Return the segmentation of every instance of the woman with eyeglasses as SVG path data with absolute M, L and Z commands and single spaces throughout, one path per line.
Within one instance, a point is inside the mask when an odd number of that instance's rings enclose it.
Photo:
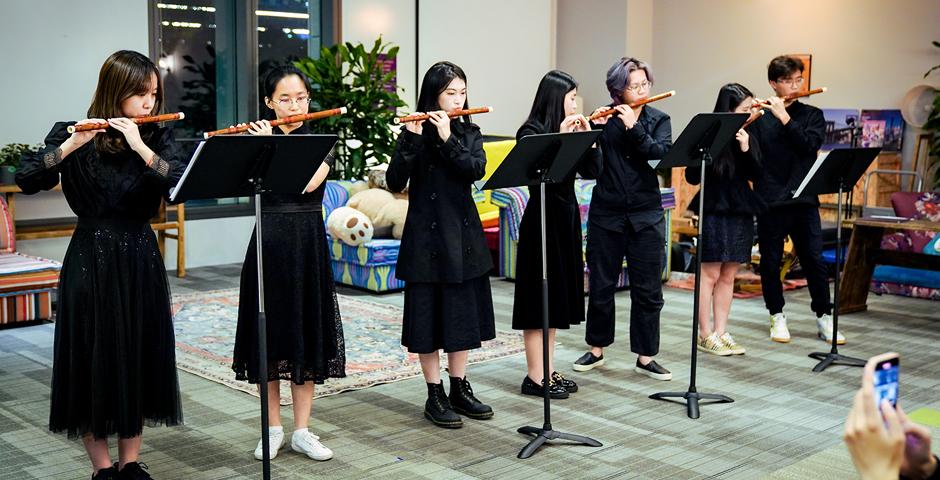
M 628 106 L 648 97 L 654 80 L 650 66 L 639 59 L 624 57 L 614 63 L 607 72 L 606 84 L 617 113 L 606 120 L 595 121 L 595 127 L 603 130 L 598 142 L 603 155 L 603 168 L 592 194 L 588 224 L 586 255 L 589 272 L 589 298 L 586 319 L 586 342 L 591 349 L 573 364 L 574 371 L 587 371 L 604 364 L 603 349 L 613 343 L 615 317 L 614 296 L 624 257 L 627 261 L 631 296 L 630 331 L 631 351 L 637 355 L 634 372 L 659 380 L 671 380 L 672 374 L 653 359 L 659 350 L 660 311 L 663 305 L 661 274 L 664 262 L 665 224 L 657 174 L 647 160 L 663 158 L 671 147 L 671 123 L 668 115 L 649 105 L 632 108 Z
M 241 273 L 240 296 L 233 366 L 237 378 L 268 388 L 268 401 L 270 458 L 274 458 L 285 442 L 285 434 L 280 421 L 280 380 L 290 380 L 294 417 L 294 428 L 290 443 L 293 450 L 319 461 L 329 460 L 334 453 L 319 441 L 319 437 L 308 430 L 315 384 L 322 384 L 325 378 L 345 377 L 345 354 L 342 324 L 332 274 L 321 205 L 325 190 L 325 181 L 333 162 L 332 154 L 320 166 L 302 194 L 262 194 L 261 209 L 264 215 L 262 248 L 265 264 L 276 267 L 264 269 L 267 353 L 267 379 L 259 378 L 257 338 L 258 287 L 257 283 L 256 238 L 252 234 Z M 264 103 L 271 113 L 277 118 L 308 113 L 310 89 L 302 72 L 291 66 L 280 66 L 269 71 L 263 82 Z M 273 126 L 266 120 L 250 123 L 249 135 L 294 135 L 311 133 L 304 122 Z M 256 459 L 262 460 L 262 441 L 253 452 Z

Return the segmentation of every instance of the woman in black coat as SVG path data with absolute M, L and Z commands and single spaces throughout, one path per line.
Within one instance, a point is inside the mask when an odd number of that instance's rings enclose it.
M 599 148 L 592 148 L 562 182 L 546 186 L 545 210 L 546 224 L 546 254 L 548 279 L 549 351 L 549 380 L 543 379 L 542 306 L 541 191 L 535 187 L 530 188 L 530 197 L 520 224 L 512 328 L 523 331 L 526 350 L 527 374 L 522 383 L 521 392 L 528 395 L 543 396 L 543 385 L 547 383 L 551 398 L 566 398 L 578 389 L 576 384 L 555 371 L 553 361 L 555 332 L 557 328 L 568 329 L 570 325 L 580 324 L 585 317 L 584 298 L 584 269 L 580 213 L 574 189 L 576 173 L 588 178 L 595 178 L 601 167 L 601 157 Z M 547 73 L 540 82 L 528 119 L 517 132 L 517 140 L 528 135 L 577 131 L 590 129 L 587 118 L 576 113 L 577 82 L 568 74 L 557 69 Z
M 484 176 L 486 160 L 479 128 L 466 118 L 451 121 L 446 112 L 467 107 L 466 76 L 461 68 L 449 62 L 438 62 L 424 75 L 417 110 L 430 114 L 428 121 L 406 123 L 386 174 L 387 184 L 393 192 L 409 188 L 409 207 L 399 253 L 396 276 L 406 282 L 402 339 L 402 344 L 418 355 L 429 391 L 424 413 L 432 423 L 445 428 L 458 428 L 462 426 L 460 414 L 476 419 L 487 419 L 493 416 L 492 409 L 476 399 L 465 377 L 468 350 L 481 347 L 481 341 L 495 339 L 494 313 L 488 273 L 493 266 L 471 191 L 472 183 Z M 440 376 L 440 349 L 447 353 L 451 388 L 449 397 L 445 395 Z

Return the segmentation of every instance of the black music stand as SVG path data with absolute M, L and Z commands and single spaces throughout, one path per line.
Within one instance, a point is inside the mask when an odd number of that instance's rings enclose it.
M 548 386 L 550 379 L 548 352 L 549 325 L 545 206 L 546 184 L 562 182 L 600 135 L 600 129 L 578 132 L 530 135 L 523 137 L 509 153 L 500 166 L 488 180 L 477 182 L 478 189 L 492 189 L 522 186 L 539 186 L 541 194 L 540 210 L 542 273 L 541 288 L 542 292 L 543 402 L 543 427 L 524 426 L 517 429 L 519 433 L 536 436 L 518 453 L 518 458 L 523 459 L 531 457 L 543 443 L 558 439 L 595 447 L 603 446 L 600 442 L 588 437 L 553 430 L 550 418 L 550 398 Z
M 820 361 L 812 370 L 817 373 L 834 364 L 839 365 L 863 367 L 867 362 L 861 359 L 845 356 L 838 353 L 838 328 L 840 289 L 842 266 L 842 239 L 843 195 L 845 191 L 851 191 L 872 162 L 880 152 L 881 148 L 847 148 L 833 150 L 826 155 L 818 158 L 792 197 L 814 197 L 818 195 L 836 193 L 838 202 L 836 232 L 836 269 L 834 283 L 834 299 L 832 313 L 833 327 L 830 352 L 814 352 L 809 354 L 810 357 Z
M 254 195 L 256 223 L 256 246 L 259 312 L 257 317 L 262 443 L 264 480 L 270 480 L 270 467 L 269 422 L 267 406 L 267 351 L 263 277 L 261 193 L 302 193 L 309 181 L 333 147 L 338 137 L 330 135 L 276 135 L 264 136 L 242 135 L 219 135 L 200 142 L 178 184 L 171 192 L 170 201 L 176 203 L 195 200 L 247 196 Z
M 648 162 L 652 168 L 699 167 L 701 176 L 699 194 L 699 221 L 694 288 L 690 378 L 690 383 L 687 392 L 661 392 L 650 395 L 651 399 L 681 403 L 671 398 L 685 398 L 689 418 L 696 419 L 700 417 L 699 400 L 709 400 L 709 403 L 730 403 L 734 400 L 724 395 L 697 392 L 696 383 L 697 359 L 697 340 L 699 321 L 701 270 L 703 247 L 702 229 L 704 217 L 706 165 L 711 163 L 713 157 L 718 156 L 749 117 L 746 113 L 700 113 L 693 118 L 662 160 L 652 160 Z

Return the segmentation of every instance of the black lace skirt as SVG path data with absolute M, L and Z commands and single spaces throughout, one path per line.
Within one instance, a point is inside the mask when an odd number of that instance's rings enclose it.
M 746 263 L 750 262 L 753 239 L 754 224 L 753 217 L 748 215 L 730 215 L 714 213 L 705 214 L 702 231 L 704 248 L 702 262 L 727 262 Z
M 327 377 L 345 377 L 345 350 L 342 324 L 333 280 L 322 215 L 319 211 L 289 213 L 264 212 L 262 218 L 264 279 L 268 365 L 268 380 L 289 380 L 296 384 L 312 381 L 322 383 Z M 258 365 L 257 332 L 258 289 L 257 284 L 256 239 L 253 233 L 246 255 L 241 274 L 241 285 L 233 367 L 237 379 L 257 384 L 260 378 Z
M 154 233 L 146 222 L 114 219 L 100 220 L 80 219 L 69 245 L 61 270 L 55 331 L 53 373 L 51 395 L 50 430 L 76 437 L 89 433 L 99 438 L 115 435 L 128 439 L 141 434 L 143 425 L 178 425 L 183 421 L 175 359 L 175 345 L 168 283 L 162 257 L 159 253 Z

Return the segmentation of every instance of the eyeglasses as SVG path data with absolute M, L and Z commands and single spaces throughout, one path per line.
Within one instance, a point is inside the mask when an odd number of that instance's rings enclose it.
M 776 83 L 784 84 L 793 87 L 797 87 L 803 84 L 804 79 L 803 77 L 799 77 L 794 79 L 788 79 L 782 78 L 777 80 Z
M 630 85 L 626 87 L 626 90 L 635 93 L 640 91 L 649 89 L 651 86 L 651 82 L 647 81 L 642 82 L 637 84 Z
M 310 101 L 310 96 L 300 96 L 296 98 L 283 98 L 275 101 L 282 107 L 285 108 L 291 107 L 290 106 L 295 103 L 301 106 L 305 105 L 309 105 Z

